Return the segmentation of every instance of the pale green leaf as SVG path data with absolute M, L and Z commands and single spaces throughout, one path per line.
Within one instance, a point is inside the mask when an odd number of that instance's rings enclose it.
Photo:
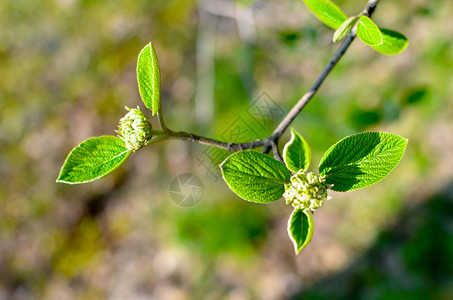
M 305 4 L 310 10 L 317 18 L 328 26 L 336 30 L 340 27 L 343 22 L 347 20 L 347 17 L 337 5 L 331 1 L 327 0 L 304 0 Z
M 313 232 L 314 227 L 312 214 L 307 210 L 303 211 L 302 209 L 295 209 L 288 220 L 288 224 L 287 228 L 289 237 L 293 243 L 296 254 L 299 254 L 310 242 L 312 238 Z
M 383 36 L 383 44 L 376 46 L 372 46 L 373 49 L 378 52 L 385 55 L 395 55 L 400 53 L 405 50 L 409 43 L 408 39 L 402 34 L 398 32 L 388 29 L 380 28 L 381 32 Z
M 146 107 L 152 110 L 152 115 L 156 114 L 160 108 L 160 90 L 161 86 L 160 79 L 160 70 L 158 61 L 156 53 L 153 44 L 149 43 L 148 45 L 143 48 L 138 57 L 137 66 L 136 72 L 140 95 Z
M 320 176 L 325 176 L 327 184 L 333 184 L 332 190 L 342 192 L 350 191 L 370 186 L 382 180 L 394 169 L 401 159 L 405 151 L 407 144 L 407 139 L 391 133 L 377 132 L 367 132 L 350 136 L 341 140 L 329 148 L 322 158 L 319 167 Z
M 359 19 L 359 23 L 357 25 L 357 36 L 366 44 L 372 46 L 377 46 L 382 44 L 383 42 L 383 38 L 382 34 L 380 30 L 376 25 L 369 17 L 365 16 L 361 16 Z
M 242 151 L 231 154 L 220 166 L 224 180 L 228 185 L 230 189 L 240 197 L 248 201 L 260 203 L 266 203 L 275 201 L 281 198 L 284 192 L 284 184 L 289 183 L 291 174 L 284 164 L 266 155 L 252 151 Z
M 311 151 L 310 147 L 303 137 L 295 130 L 291 128 L 291 138 L 289 142 L 285 146 L 283 150 L 283 155 L 285 163 L 288 169 L 296 173 L 301 170 L 306 171 L 310 165 L 311 159 Z
M 357 15 L 356 17 L 352 17 L 347 20 L 341 24 L 341 25 L 334 33 L 332 40 L 335 43 L 341 40 L 347 36 L 349 34 L 356 23 L 358 19 Z
M 103 136 L 99 137 L 93 137 L 86 140 L 72 150 L 66 159 L 60 172 L 57 182 L 72 184 L 76 184 L 85 183 L 99 179 L 108 175 L 124 163 L 130 155 L 132 151 L 128 151 L 123 140 L 114 136 Z

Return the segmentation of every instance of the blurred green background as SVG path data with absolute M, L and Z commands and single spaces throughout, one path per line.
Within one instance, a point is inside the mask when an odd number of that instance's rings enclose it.
M 280 115 L 256 122 L 249 113 L 263 95 L 285 113 L 311 85 L 338 46 L 330 42 L 332 32 L 309 13 L 302 1 L 153 0 L 117 1 L 81 0 L 2 0 L 0 6 L 0 299 L 453 299 L 453 75 L 453 2 L 437 0 L 381 1 L 373 17 L 378 25 L 403 32 L 411 42 L 406 52 L 394 57 L 381 56 L 356 40 L 314 99 L 292 125 L 310 142 L 314 153 L 311 170 L 315 170 L 322 153 L 332 144 L 344 136 L 366 130 L 390 131 L 409 138 L 408 150 L 396 170 L 381 184 L 348 194 L 337 194 L 316 213 L 313 243 L 299 256 L 295 256 L 285 228 L 291 209 L 280 202 L 262 206 L 242 201 L 227 189 L 210 160 L 219 161 L 225 154 L 200 146 L 174 140 L 137 151 L 124 166 L 106 178 L 90 184 L 72 186 L 54 183 L 68 151 L 90 136 L 113 135 L 119 119 L 126 113 L 123 107 L 141 105 L 135 77 L 136 58 L 140 50 L 152 40 L 161 64 L 163 109 L 168 125 L 175 130 L 184 130 L 218 138 L 232 137 L 238 128 L 248 128 L 240 139 L 249 140 L 269 134 Z M 199 176 L 205 189 L 201 202 L 190 208 L 178 207 L 170 199 L 169 186 L 175 176 L 188 172 Z M 367 1 L 335 1 L 350 15 L 360 12 Z

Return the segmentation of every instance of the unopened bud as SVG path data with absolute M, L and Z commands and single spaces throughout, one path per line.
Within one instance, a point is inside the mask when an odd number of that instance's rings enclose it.
M 127 149 L 132 151 L 136 151 L 142 148 L 151 138 L 153 133 L 152 130 L 152 126 L 147 117 L 143 113 L 137 105 L 137 109 L 125 107 L 129 112 L 122 118 L 120 119 L 117 132 L 120 137 L 125 141 Z
M 292 176 L 289 184 L 285 184 L 285 191 L 283 195 L 287 204 L 291 204 L 293 207 L 304 210 L 309 209 L 313 211 L 320 207 L 324 204 L 324 201 L 331 198 L 327 195 L 327 189 L 333 186 L 324 183 L 324 178 L 316 175 L 312 172 L 308 173 L 298 173 Z

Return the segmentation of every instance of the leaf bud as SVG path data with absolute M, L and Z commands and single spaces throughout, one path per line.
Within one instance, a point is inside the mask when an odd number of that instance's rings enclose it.
M 139 107 L 135 108 L 131 108 L 125 107 L 129 112 L 122 118 L 120 119 L 118 127 L 117 134 L 125 141 L 127 149 L 134 152 L 140 149 L 145 146 L 146 142 L 152 138 L 152 126 L 145 114 L 141 111 Z
M 285 191 L 283 195 L 286 200 L 286 204 L 290 204 L 295 208 L 304 210 L 308 209 L 314 211 L 323 205 L 325 200 L 331 199 L 327 194 L 327 189 L 333 186 L 324 183 L 324 178 L 317 175 L 312 172 L 306 173 L 300 172 L 302 173 L 297 173 L 290 178 L 290 183 L 285 185 Z

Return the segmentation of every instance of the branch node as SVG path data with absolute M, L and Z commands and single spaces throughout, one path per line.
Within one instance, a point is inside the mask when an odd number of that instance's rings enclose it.
M 278 143 L 280 138 L 286 130 L 313 97 L 329 74 L 343 56 L 357 35 L 353 31 L 344 41 L 335 53 L 316 80 L 311 87 L 297 102 L 278 125 L 269 137 L 262 139 L 257 139 L 248 143 L 228 143 L 196 135 L 183 132 L 174 132 L 167 128 L 163 119 L 161 108 L 157 113 L 162 130 L 167 134 L 167 137 L 172 137 L 199 143 L 224 149 L 231 151 L 250 149 L 254 149 L 263 146 L 261 153 L 268 154 L 272 148 L 275 157 L 277 155 L 279 160 L 282 161 L 281 155 L 278 150 Z M 362 14 L 370 17 L 373 13 L 379 1 L 380 0 L 368 0 L 367 4 L 362 12 Z

